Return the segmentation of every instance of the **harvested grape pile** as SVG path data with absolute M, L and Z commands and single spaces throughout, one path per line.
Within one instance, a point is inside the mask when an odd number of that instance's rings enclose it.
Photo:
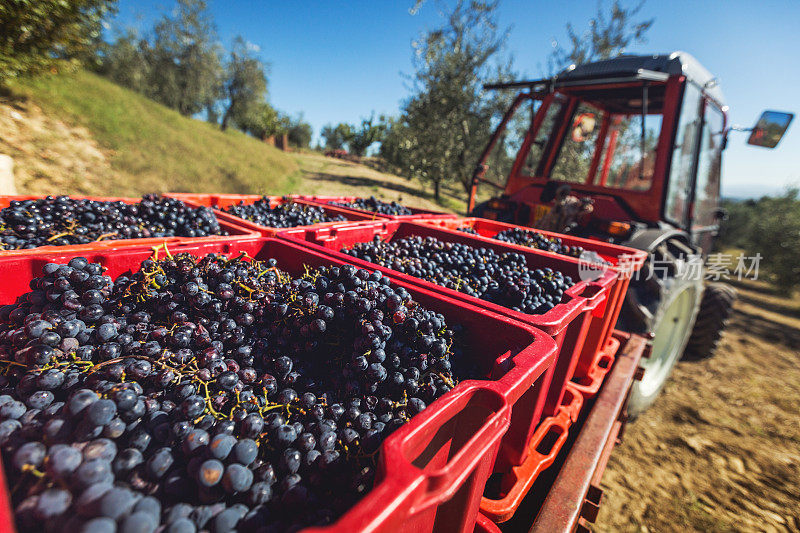
M 270 198 L 264 197 L 251 204 L 241 203 L 227 207 L 225 211 L 233 215 L 264 226 L 279 228 L 288 228 L 309 225 L 326 222 L 345 221 L 348 219 L 340 215 L 330 216 L 322 209 L 318 207 L 303 205 L 292 202 L 288 202 L 270 207 Z
M 67 196 L 49 197 L 33 200 L 11 201 L 10 206 L 0 211 L 0 249 L 28 249 L 46 245 L 57 246 L 83 244 L 110 239 L 123 239 L 173 237 L 200 237 L 212 235 L 227 235 L 221 229 L 211 209 L 205 207 L 193 208 L 179 200 L 151 194 L 143 196 L 140 202 L 131 205 L 120 201 L 110 202 L 71 198 Z
M 451 365 L 463 360 L 461 339 L 440 315 L 417 306 L 405 289 L 392 287 L 384 276 L 349 266 L 316 269 L 294 279 L 278 269 L 274 259 L 264 262 L 210 255 L 202 259 L 183 254 L 143 262 L 138 273 L 111 280 L 98 265 L 77 257 L 65 265 L 45 264 L 42 276 L 31 281 L 32 291 L 0 309 L 0 446 L 19 531 L 174 532 L 278 531 L 331 522 L 373 486 L 378 447 L 387 436 L 456 384 Z
M 556 237 L 549 237 L 535 231 L 518 228 L 512 228 L 498 233 L 492 238 L 502 241 L 543 250 L 574 257 L 580 257 L 584 252 L 584 248 L 577 246 L 569 246 L 564 244 L 560 238 Z
M 390 203 L 384 202 L 377 199 L 373 196 L 369 198 L 359 198 L 350 202 L 339 202 L 331 201 L 330 204 L 350 208 L 364 210 L 386 215 L 410 215 L 414 214 L 411 210 L 394 201 Z
M 464 226 L 457 228 L 457 231 L 473 235 L 479 235 L 479 233 L 471 227 L 467 226 Z
M 358 258 L 407 274 L 519 311 L 531 314 L 545 313 L 559 303 L 565 290 L 574 285 L 571 278 L 551 269 L 529 269 L 523 255 L 512 252 L 499 253 L 491 249 L 474 247 L 460 243 L 443 242 L 431 237 L 411 237 L 382 242 L 377 235 L 372 242 L 355 244 L 352 248 L 340 251 Z

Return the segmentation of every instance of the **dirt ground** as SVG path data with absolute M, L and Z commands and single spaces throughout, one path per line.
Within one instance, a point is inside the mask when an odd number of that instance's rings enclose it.
M 449 210 L 434 202 L 432 198 L 423 192 L 419 183 L 388 173 L 379 171 L 369 166 L 331 157 L 326 157 L 320 154 L 304 152 L 293 154 L 301 170 L 301 175 L 296 188 L 298 192 L 311 195 L 330 195 L 367 197 L 372 196 L 384 201 L 396 201 L 410 207 L 440 211 Z M 445 190 L 446 201 L 455 209 L 464 209 L 464 203 L 455 201 Z
M 800 300 L 779 296 L 766 283 L 751 282 L 736 285 L 740 296 L 734 315 L 715 358 L 700 362 L 681 362 L 659 399 L 649 411 L 627 427 L 623 443 L 615 449 L 603 480 L 604 494 L 597 523 L 592 528 L 597 531 L 800 531 Z
M 4 184 L 0 194 L 54 194 L 64 191 L 74 194 L 90 195 L 97 193 L 97 184 L 115 174 L 108 159 L 109 151 L 100 147 L 86 128 L 67 124 L 59 119 L 46 115 L 37 105 L 22 99 L 0 100 L 0 154 L 10 155 L 14 161 L 14 187 Z

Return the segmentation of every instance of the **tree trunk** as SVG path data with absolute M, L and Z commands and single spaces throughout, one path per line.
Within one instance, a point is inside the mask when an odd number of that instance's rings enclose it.
M 435 179 L 434 182 L 434 198 L 437 203 L 440 201 L 440 186 L 441 180 L 439 179 Z
M 222 131 L 224 131 L 227 129 L 229 120 L 231 115 L 231 108 L 229 107 L 225 112 L 222 119 L 220 126 Z

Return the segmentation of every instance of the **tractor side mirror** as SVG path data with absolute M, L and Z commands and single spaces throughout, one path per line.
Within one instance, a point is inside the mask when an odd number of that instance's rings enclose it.
M 753 128 L 749 137 L 747 143 L 756 146 L 768 148 L 775 148 L 788 128 L 795 114 L 769 110 L 763 112 L 757 123 Z

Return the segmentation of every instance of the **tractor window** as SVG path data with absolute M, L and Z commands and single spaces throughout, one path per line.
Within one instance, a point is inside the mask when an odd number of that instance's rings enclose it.
M 674 146 L 664 209 L 665 218 L 681 226 L 685 227 L 691 188 L 692 169 L 693 169 L 696 142 L 700 121 L 701 92 L 693 83 L 686 83 L 683 102 Z
M 638 191 L 645 191 L 650 189 L 653 177 L 657 146 L 661 130 L 662 118 L 661 114 L 645 116 L 644 155 L 642 151 L 642 114 L 634 115 L 615 114 L 610 116 L 610 128 L 605 140 L 604 153 L 602 166 L 595 179 L 595 185 Z
M 557 95 L 551 102 L 546 111 L 543 120 L 534 140 L 532 141 L 529 152 L 522 170 L 522 173 L 529 176 L 535 176 L 540 173 L 541 158 L 551 140 L 554 128 L 558 123 L 557 118 L 561 113 L 565 104 L 563 98 Z
M 560 181 L 575 183 L 586 183 L 596 148 L 596 143 L 604 118 L 603 111 L 587 103 L 581 103 L 576 109 L 571 120 L 571 127 L 566 133 L 555 164 L 551 173 L 550 179 Z
M 717 207 L 719 194 L 721 162 L 721 148 L 724 135 L 723 129 L 724 125 L 723 115 L 719 109 L 707 102 L 704 118 L 695 190 L 695 211 L 692 224 L 694 230 L 715 225 L 716 223 L 714 212 Z

